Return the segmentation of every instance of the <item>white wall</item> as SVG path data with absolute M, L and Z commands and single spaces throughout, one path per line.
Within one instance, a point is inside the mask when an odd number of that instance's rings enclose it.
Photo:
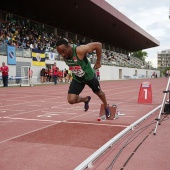
M 115 66 L 111 66 L 101 65 L 103 66 L 99 69 L 100 71 L 100 79 L 103 80 L 118 80 L 119 78 L 119 70 L 122 69 L 122 79 L 125 79 L 124 75 L 125 76 L 130 76 L 132 79 L 136 69 L 137 71 L 137 76 L 140 77 L 141 77 L 143 74 L 146 78 L 146 72 L 148 72 L 148 76 L 147 77 L 150 78 L 154 71 L 155 72 L 156 72 L 159 78 L 160 76 L 160 71 L 156 70 L 139 69 L 135 68 L 119 67 Z M 40 70 L 44 67 L 36 66 L 32 66 L 32 59 L 30 58 L 26 58 L 18 57 L 17 56 L 16 61 L 29 62 L 31 63 L 31 68 L 33 71 L 33 76 L 35 76 L 39 77 L 40 75 Z M 12 76 L 16 76 L 16 66 L 14 65 L 8 65 L 9 69 L 9 77 Z M 66 62 L 60 61 L 55 61 L 56 63 L 60 70 L 68 69 L 68 66 L 64 63 Z M 7 66 L 7 57 L 5 56 L 0 56 L 0 67 L 2 62 L 5 62 Z M 46 64 L 53 64 L 54 62 L 54 61 L 48 60 L 46 60 Z M 93 63 L 92 66 L 93 68 Z

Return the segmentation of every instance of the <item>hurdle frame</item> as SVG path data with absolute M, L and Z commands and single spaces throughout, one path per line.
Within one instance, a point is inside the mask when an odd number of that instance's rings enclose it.
M 21 82 L 20 87 L 23 86 L 33 86 L 32 81 L 30 76 L 29 78 L 29 70 L 31 69 L 30 66 L 22 66 L 21 69 Z M 22 83 L 24 82 L 29 82 L 27 83 Z

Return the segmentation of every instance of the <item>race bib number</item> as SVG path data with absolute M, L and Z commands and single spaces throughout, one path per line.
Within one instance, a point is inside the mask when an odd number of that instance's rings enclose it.
M 69 69 L 70 71 L 71 69 L 72 73 L 79 77 L 80 77 L 84 76 L 85 72 L 82 70 L 81 66 L 70 66 Z

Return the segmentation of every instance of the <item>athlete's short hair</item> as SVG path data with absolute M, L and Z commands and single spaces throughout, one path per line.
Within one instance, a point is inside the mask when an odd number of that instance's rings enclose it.
M 61 39 L 60 39 L 56 42 L 56 46 L 59 46 L 63 44 L 67 46 L 69 45 L 67 44 L 69 44 L 67 39 L 65 38 Z

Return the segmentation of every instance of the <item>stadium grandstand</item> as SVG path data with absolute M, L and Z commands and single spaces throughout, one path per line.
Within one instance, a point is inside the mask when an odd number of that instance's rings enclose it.
M 147 62 L 143 61 L 138 58 L 131 56 L 131 53 L 136 51 L 159 46 L 159 41 L 157 40 L 145 31 L 103 0 L 99 1 L 95 0 L 78 1 L 74 0 L 64 1 L 65 0 L 49 1 L 23 1 L 19 0 L 17 4 L 13 1 L 8 4 L 1 6 L 0 13 L 0 55 L 5 56 L 7 55 L 6 50 L 7 46 L 15 46 L 16 57 L 31 58 L 33 49 L 38 49 L 45 52 L 45 67 L 48 65 L 52 66 L 52 62 L 47 62 L 52 54 L 54 60 L 58 61 L 62 61 L 62 57 L 58 55 L 55 46 L 56 41 L 61 37 L 66 38 L 72 43 L 79 45 L 95 41 L 99 41 L 103 43 L 102 64 L 104 65 L 115 66 L 124 68 L 147 69 L 154 69 L 149 66 Z M 88 58 L 93 65 L 96 60 L 96 55 L 95 52 L 88 55 Z M 15 65 L 19 65 L 19 69 L 24 63 L 24 61 L 27 62 L 27 65 L 32 66 L 31 61 L 24 60 L 20 63 L 18 59 Z M 149 74 L 144 73 L 144 77 L 148 77 L 152 74 L 153 70 L 149 70 Z M 38 75 L 41 68 L 33 72 Z M 15 76 L 21 76 L 20 70 Z M 22 6 L 21 7 L 17 5 L 18 3 Z
M 170 77 L 165 91 L 164 88 L 167 82 L 167 78 L 161 78 L 160 70 L 154 68 L 147 62 L 132 55 L 135 52 L 159 46 L 159 41 L 153 37 L 104 0 L 26 0 L 24 1 L 18 0 L 16 1 L 4 1 L 0 8 L 0 63 L 8 65 L 9 69 L 8 84 L 15 87 L 3 88 L 4 83 L 0 74 L 1 101 L 0 104 L 0 131 L 1 135 L 0 142 L 1 146 L 0 150 L 1 154 L 0 169 L 5 170 L 31 170 L 35 169 L 42 170 L 83 170 L 93 169 L 100 170 L 123 169 L 154 170 L 160 169 L 169 170 L 169 160 L 164 158 L 169 155 L 169 146 L 167 142 L 170 136 L 169 131 L 168 116 L 170 103 L 168 98 Z M 95 71 L 102 88 L 104 95 L 96 97 L 97 92 L 92 93 L 91 88 L 85 87 L 84 91 L 82 95 L 88 96 L 88 102 L 79 98 L 77 101 L 84 101 L 85 106 L 88 105 L 91 98 L 90 108 L 87 113 L 82 106 L 82 102 L 76 104 L 76 106 L 67 98 L 66 93 L 70 86 L 71 77 L 67 83 L 64 74 L 67 70 L 70 77 L 71 75 L 69 68 L 63 60 L 62 56 L 56 51 L 56 42 L 61 38 L 65 38 L 72 44 L 81 45 L 97 41 L 102 43 L 101 68 Z M 111 110 L 111 116 L 106 118 L 103 105 L 100 100 L 105 96 L 107 96 L 106 106 Z M 87 54 L 87 57 L 93 67 L 96 61 L 96 51 Z M 48 78 L 44 76 L 46 71 L 52 76 Z M 32 86 L 35 84 L 39 84 L 33 87 L 25 87 L 21 88 L 15 86 Z M 61 84 L 55 84 L 57 78 L 60 79 Z M 162 125 L 158 129 L 158 133 L 156 136 L 157 125 Z M 59 70 L 61 77 L 55 74 Z M 68 94 L 74 99 L 75 94 Z M 164 95 L 163 103 L 162 100 L 162 90 Z M 121 80 L 119 81 L 109 81 L 111 80 Z M 54 83 L 49 86 L 49 82 Z

